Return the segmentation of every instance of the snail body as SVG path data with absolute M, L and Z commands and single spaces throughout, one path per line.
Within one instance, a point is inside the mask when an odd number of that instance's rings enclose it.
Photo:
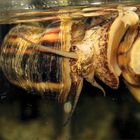
M 85 54 L 85 58 L 89 60 L 89 56 L 91 58 L 90 63 L 92 70 L 84 77 L 87 77 L 92 74 L 92 78 L 90 80 L 88 79 L 92 84 L 94 80 L 94 76 L 98 77 L 102 81 L 109 86 L 114 89 L 117 89 L 119 85 L 119 77 L 124 71 L 120 66 L 121 61 L 122 61 L 119 56 L 120 61 L 118 63 L 118 50 L 120 47 L 120 43 L 123 42 L 122 40 L 124 36 L 128 36 L 126 35 L 125 34 L 129 28 L 133 28 L 137 27 L 139 19 L 138 15 L 135 12 L 131 11 L 120 11 L 119 15 L 114 19 L 111 19 L 105 22 L 101 23 L 101 24 L 90 29 L 86 31 L 85 36 L 85 37 L 80 43 L 74 44 L 79 49 Z M 139 57 L 133 57 L 136 59 Z M 78 53 L 78 54 L 82 55 L 79 53 Z

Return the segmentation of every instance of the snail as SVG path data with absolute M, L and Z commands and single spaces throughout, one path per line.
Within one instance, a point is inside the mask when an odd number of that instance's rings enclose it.
M 97 83 L 94 77 L 98 78 L 111 88 L 117 89 L 119 85 L 119 77 L 122 73 L 126 84 L 136 99 L 140 102 L 140 81 L 140 64 L 139 60 L 140 49 L 139 45 L 140 41 L 139 33 L 140 31 L 139 22 L 139 18 L 136 12 L 128 9 L 119 9 L 116 16 L 107 20 L 103 20 L 97 21 L 98 24 L 90 24 L 88 28 L 83 22 L 78 22 L 74 20 L 68 15 L 66 13 L 60 16 L 56 26 L 45 28 L 36 26 L 24 25 L 18 25 L 11 29 L 9 33 L 6 36 L 1 47 L 0 58 L 1 67 L 3 72 L 9 81 L 14 84 L 27 90 L 34 90 L 38 92 L 50 92 L 50 96 L 55 91 L 55 99 L 60 102 L 64 102 L 66 107 L 67 105 L 72 106 L 68 112 L 73 112 L 76 106 L 82 87 L 84 78 L 86 80 L 94 86 L 100 89 L 105 93 L 104 89 Z

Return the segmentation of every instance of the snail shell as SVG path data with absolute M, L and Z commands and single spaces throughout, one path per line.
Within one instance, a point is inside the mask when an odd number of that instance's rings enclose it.
M 70 49 L 70 35 L 66 34 L 70 32 L 71 26 L 71 22 L 67 23 L 66 21 L 64 22 L 59 24 L 55 27 L 51 27 L 46 29 L 44 28 L 26 25 L 19 25 L 12 28 L 5 38 L 1 50 L 1 59 L 2 69 L 5 75 L 10 82 L 24 89 L 29 90 L 34 90 L 38 92 L 45 92 L 50 95 L 51 95 L 53 99 L 56 99 L 60 101 L 65 101 L 67 97 L 71 87 L 70 69 L 69 60 L 58 56 L 52 53 L 48 53 L 44 52 L 45 48 L 39 49 L 42 47 L 41 45 L 45 46 L 47 50 L 47 48 L 53 48 L 54 51 L 60 50 L 67 51 Z M 64 25 L 67 24 L 68 26 Z
M 137 101 L 139 101 L 140 103 L 140 60 L 140 27 L 138 24 L 137 26 L 131 27 L 127 32 L 125 36 L 123 41 L 121 43 L 119 47 L 118 54 L 118 62 L 122 70 L 122 74 L 125 80 L 125 82 L 128 88 Z
M 47 40 L 47 36 L 45 41 L 44 36 L 44 29 L 38 27 L 22 25 L 20 25 L 11 29 L 10 31 L 5 38 L 5 39 L 2 46 L 1 53 L 1 63 L 3 64 L 2 69 L 8 80 L 15 84 L 19 86 L 21 86 L 26 89 L 29 89 L 33 87 L 39 90 L 43 90 L 43 84 L 40 88 L 38 84 L 36 84 L 40 81 L 44 82 L 43 81 L 43 75 L 45 74 L 49 74 L 49 65 L 47 65 L 47 62 L 51 61 L 50 66 L 50 68 L 55 68 L 59 63 L 56 58 L 56 62 L 54 59 L 54 56 L 49 57 L 43 53 L 41 54 L 40 52 L 36 51 L 38 47 L 39 46 L 34 46 L 19 36 L 20 32 L 22 34 L 31 41 L 35 43 L 45 43 L 48 45 L 52 45 L 53 40 L 54 42 L 58 41 L 58 38 L 54 41 L 54 37 L 53 35 L 52 40 Z M 59 82 L 60 78 L 57 79 L 54 75 L 53 78 L 55 77 L 55 79 L 51 79 L 51 76 L 47 75 L 49 76 L 44 77 L 44 81 L 46 79 L 51 80 L 55 82 Z M 32 84 L 33 81 L 36 82 L 35 87 Z M 57 63 L 55 65 L 54 61 L 55 62 Z M 57 75 L 56 74 L 54 71 L 55 75 Z

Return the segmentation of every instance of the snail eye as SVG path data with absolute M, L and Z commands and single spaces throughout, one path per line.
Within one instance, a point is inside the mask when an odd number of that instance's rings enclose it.
M 70 49 L 71 52 L 75 52 L 77 48 L 76 46 L 72 46 Z

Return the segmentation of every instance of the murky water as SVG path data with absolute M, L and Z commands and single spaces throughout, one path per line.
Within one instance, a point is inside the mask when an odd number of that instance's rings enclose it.
M 86 39 L 91 36 L 86 36 L 86 31 L 89 30 L 104 26 L 107 23 L 111 24 L 120 13 L 120 11 L 134 11 L 139 17 L 139 11 L 140 5 L 138 4 L 126 5 L 117 5 L 88 6 L 53 8 L 41 11 L 39 10 L 34 10 L 1 12 L 0 19 L 0 43 L 1 47 L 0 74 L 0 115 L 0 140 L 30 140 L 34 139 L 39 140 L 55 140 L 53 139 L 64 140 L 70 139 L 75 140 L 89 140 L 94 139 L 98 140 L 107 139 L 140 139 L 139 131 L 140 127 L 140 109 L 139 104 L 130 93 L 124 83 L 123 84 L 122 76 L 119 77 L 120 81 L 118 89 L 113 89 L 109 87 L 97 76 L 97 80 L 106 92 L 106 96 L 104 98 L 102 91 L 92 86 L 86 81 L 84 81 L 83 87 L 80 98 L 71 120 L 64 127 L 63 124 L 67 117 L 67 113 L 63 112 L 63 102 L 74 98 L 75 103 L 75 96 L 78 86 L 74 78 L 81 79 L 77 75 L 70 72 L 77 56 L 75 53 L 75 44 L 80 42 L 81 40 Z M 86 49 L 81 45 L 82 51 L 88 52 L 88 47 Z M 91 43 L 88 39 L 87 41 L 87 46 Z M 76 72 L 82 77 L 80 71 Z

